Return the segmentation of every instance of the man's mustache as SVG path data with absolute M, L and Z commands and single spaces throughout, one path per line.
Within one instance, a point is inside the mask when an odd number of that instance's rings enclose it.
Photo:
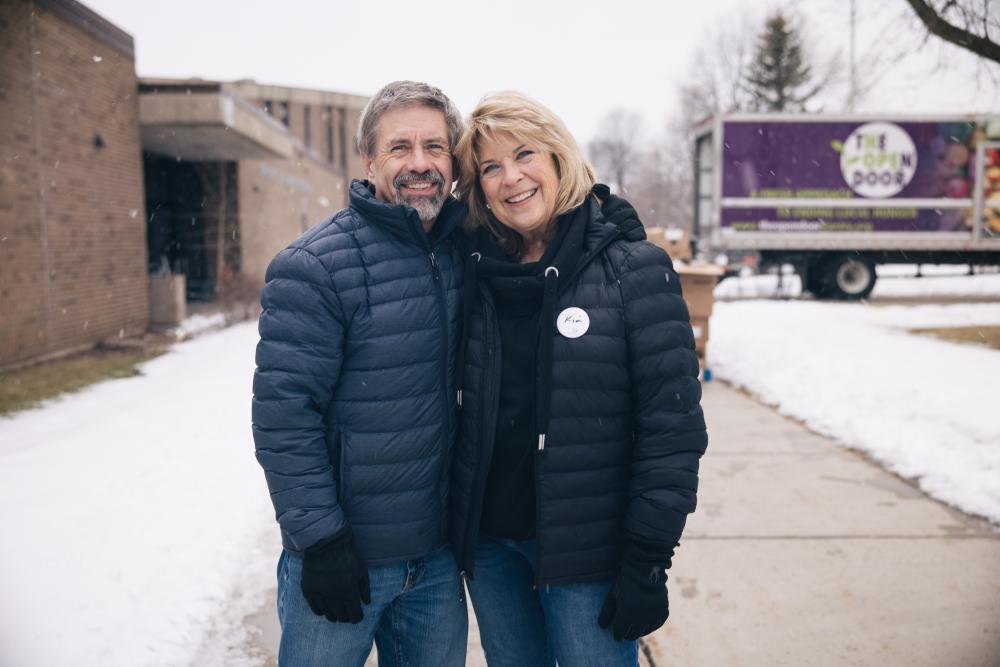
M 444 184 L 444 178 L 437 170 L 428 170 L 421 173 L 411 171 L 400 174 L 393 180 L 393 186 L 397 189 L 416 181 L 429 181 L 437 185 L 440 190 Z

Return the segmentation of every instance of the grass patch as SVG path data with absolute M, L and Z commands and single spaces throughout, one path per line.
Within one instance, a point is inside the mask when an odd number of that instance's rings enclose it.
M 970 326 L 966 327 L 952 327 L 912 329 L 911 332 L 923 335 L 930 335 L 947 341 L 979 344 L 1000 350 L 1000 326 Z
M 165 348 L 152 347 L 135 349 L 102 348 L 60 359 L 10 371 L 0 371 L 0 415 L 6 415 L 36 406 L 43 401 L 65 393 L 78 391 L 92 384 L 109 379 L 132 377 L 142 374 L 135 366 L 163 354 Z

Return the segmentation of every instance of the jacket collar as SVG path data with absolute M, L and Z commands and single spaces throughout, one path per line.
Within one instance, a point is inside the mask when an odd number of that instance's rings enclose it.
M 378 226 L 403 241 L 432 248 L 449 235 L 460 225 L 467 212 L 467 206 L 449 194 L 432 228 L 429 234 L 424 232 L 422 223 L 415 209 L 406 205 L 387 203 L 376 198 L 373 185 L 367 180 L 354 179 L 351 183 L 349 194 L 349 205 L 367 221 Z

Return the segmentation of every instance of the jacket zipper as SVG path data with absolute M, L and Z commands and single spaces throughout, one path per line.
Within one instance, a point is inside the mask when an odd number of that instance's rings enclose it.
M 467 523 L 466 546 L 462 567 L 474 572 L 473 565 L 476 535 L 480 524 L 483 498 L 485 494 L 485 479 L 481 480 L 484 469 L 488 471 L 488 462 L 491 458 L 495 435 L 496 408 L 494 396 L 500 376 L 500 370 L 497 362 L 500 358 L 499 341 L 494 328 L 495 321 L 490 318 L 491 305 L 487 296 L 482 299 L 484 319 L 484 345 L 488 358 L 488 363 L 492 364 L 494 382 L 490 382 L 491 373 L 487 372 L 482 373 L 480 394 L 482 398 L 482 406 L 480 424 L 480 450 L 477 458 L 473 480 L 473 489 L 477 491 Z M 464 568 L 460 573 L 464 578 L 468 573 Z
M 535 472 L 534 476 L 535 492 L 535 503 L 536 527 L 535 531 L 536 553 L 536 558 L 534 584 L 536 590 L 541 586 L 542 580 L 541 519 L 540 521 L 541 495 L 541 468 L 544 458 L 544 438 L 540 438 L 539 445 L 535 455 Z
M 440 442 L 447 443 L 451 436 L 451 406 L 449 398 L 447 375 L 450 347 L 450 339 L 448 331 L 448 320 L 445 290 L 435 249 L 431 248 L 428 254 L 433 282 L 436 286 L 441 334 L 442 348 L 440 387 L 441 401 L 443 412 L 443 430 Z M 445 508 L 440 503 L 440 493 L 438 493 L 439 509 L 438 514 L 440 517 Z M 442 470 L 447 474 L 449 466 L 442 464 Z M 439 472 L 438 480 L 439 484 L 443 483 Z M 447 524 L 447 516 L 445 512 L 445 527 Z M 444 457 L 445 462 L 448 457 Z
M 440 283 L 441 277 L 439 267 L 437 260 L 436 253 L 432 250 L 429 255 L 433 278 L 436 283 Z

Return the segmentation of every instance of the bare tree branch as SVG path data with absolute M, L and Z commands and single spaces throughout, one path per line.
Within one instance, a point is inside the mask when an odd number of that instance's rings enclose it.
M 642 117 L 634 111 L 618 108 L 606 114 L 600 122 L 596 139 L 589 144 L 590 157 L 604 178 L 616 187 L 619 193 L 627 194 L 633 175 L 639 167 L 638 158 L 645 129 Z
M 910 6 L 931 34 L 972 52 L 984 58 L 1000 63 L 1000 45 L 992 41 L 987 37 L 978 35 L 949 23 L 944 17 L 944 13 L 957 3 L 952 0 L 946 3 L 940 13 L 924 0 L 905 0 Z M 984 10 L 984 22 L 987 17 Z

